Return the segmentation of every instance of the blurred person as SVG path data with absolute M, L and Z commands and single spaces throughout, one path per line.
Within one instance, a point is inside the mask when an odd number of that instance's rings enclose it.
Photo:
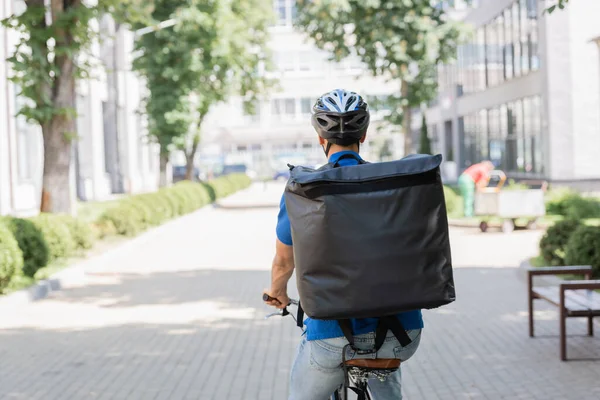
M 460 176 L 458 180 L 460 192 L 463 199 L 465 217 L 474 217 L 474 212 L 475 192 L 486 187 L 490 179 L 490 174 L 495 168 L 494 164 L 490 161 L 482 161 L 467 168 Z
M 289 400 L 327 400 L 344 382 L 344 372 L 342 366 L 342 355 L 349 342 L 337 320 L 310 319 L 310 315 L 305 321 L 306 330 L 303 336 L 292 368 Z M 317 138 L 329 162 L 341 166 L 357 165 L 364 162 L 359 155 L 360 144 L 365 142 L 369 119 L 369 111 L 368 106 L 361 96 L 354 92 L 338 89 L 324 95 L 317 100 L 312 111 L 312 124 L 318 134 Z M 265 292 L 277 300 L 265 301 L 268 305 L 283 309 L 289 302 L 287 284 L 293 273 L 295 268 L 291 226 L 284 199 L 282 196 L 276 229 L 276 254 L 273 261 L 271 289 Z M 375 353 L 378 358 L 391 358 L 406 361 L 415 353 L 419 345 L 423 324 L 421 309 L 402 313 L 396 316 L 412 342 L 403 347 L 395 335 L 388 334 L 382 347 Z M 375 399 L 401 399 L 401 373 L 399 369 L 382 382 L 373 378 L 369 382 L 369 387 Z M 360 344 L 373 346 L 375 332 L 378 327 L 378 317 L 377 318 L 351 319 L 355 341 Z

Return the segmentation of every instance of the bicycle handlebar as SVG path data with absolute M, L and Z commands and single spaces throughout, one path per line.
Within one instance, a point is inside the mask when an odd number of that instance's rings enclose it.
M 279 303 L 279 300 L 270 296 L 266 293 L 263 293 L 262 299 L 266 302 L 267 301 L 278 301 Z M 289 298 L 290 302 L 289 301 L 288 306 L 291 305 L 298 305 L 299 303 L 299 301 L 294 299 Z
M 287 306 L 291 305 L 295 305 L 297 306 L 299 305 L 299 301 L 294 299 L 288 299 L 290 300 L 288 304 L 280 311 L 267 315 L 266 318 L 269 318 L 275 316 L 285 316 L 290 314 L 291 313 L 287 310 Z M 275 301 L 279 302 L 279 300 L 270 296 L 266 293 L 263 293 L 262 299 L 266 302 L 267 301 Z

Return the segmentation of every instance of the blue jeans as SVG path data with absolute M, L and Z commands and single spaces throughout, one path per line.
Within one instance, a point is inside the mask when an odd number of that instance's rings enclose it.
M 307 341 L 304 335 L 299 346 L 298 352 L 292 368 L 289 400 L 328 400 L 335 390 L 344 383 L 344 375 L 341 367 L 343 347 L 349 342 L 343 337 L 323 340 Z M 354 350 L 347 349 L 346 359 L 361 358 L 393 358 L 406 361 L 415 353 L 419 345 L 421 336 L 421 329 L 407 331 L 413 343 L 403 348 L 390 331 L 383 345 L 377 354 L 363 355 L 356 355 Z M 369 381 L 369 387 L 374 400 L 397 400 L 402 399 L 401 388 L 401 369 L 388 377 L 384 382 L 374 379 Z M 369 349 L 373 347 L 375 336 L 374 332 L 355 336 L 355 346 L 360 349 Z

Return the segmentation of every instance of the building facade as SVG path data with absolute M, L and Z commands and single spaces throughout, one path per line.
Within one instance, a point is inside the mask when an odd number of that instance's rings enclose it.
M 440 150 L 456 169 L 454 177 L 471 164 L 488 159 L 511 177 L 545 179 L 558 184 L 566 184 L 583 188 L 600 186 L 600 164 L 595 160 L 600 147 L 600 54 L 596 43 L 600 33 L 597 17 L 600 13 L 600 2 L 593 0 L 581 0 L 569 3 L 568 7 L 550 14 L 544 12 L 544 2 L 537 0 L 480 0 L 476 6 L 466 14 L 465 21 L 473 26 L 473 34 L 470 41 L 459 48 L 456 62 L 438 68 L 439 96 L 426 111 L 427 121 L 437 138 Z
M 244 115 L 241 98 L 234 98 L 227 103 L 216 107 L 207 118 L 199 161 L 206 169 L 211 167 L 210 163 L 244 163 L 261 175 L 267 176 L 275 171 L 285 169 L 287 163 L 299 163 L 318 164 L 324 162 L 325 158 L 317 140 L 317 136 L 310 122 L 311 108 L 318 97 L 324 93 L 337 88 L 343 88 L 356 91 L 366 97 L 367 102 L 380 96 L 385 96 L 400 90 L 384 80 L 371 77 L 359 60 L 355 58 L 349 58 L 340 63 L 329 61 L 329 53 L 318 49 L 291 25 L 295 16 L 295 0 L 274 0 L 274 8 L 278 24 L 270 28 L 271 38 L 269 45 L 273 55 L 275 67 L 275 77 L 279 84 L 258 106 L 257 115 Z M 372 122 L 367 143 L 361 151 L 370 159 L 378 159 L 383 145 L 398 155 L 402 154 L 402 141 L 400 135 L 392 135 L 390 130 L 378 130 L 385 110 L 372 110 Z M 174 163 L 184 163 L 181 158 Z
M 114 24 L 110 19 L 97 22 L 102 31 L 114 35 L 92 48 L 92 55 L 101 61 L 101 66 L 94 73 L 95 79 L 77 82 L 77 139 L 74 146 L 72 173 L 73 178 L 72 191 L 81 200 L 103 200 L 116 193 L 131 193 L 156 189 L 158 182 L 158 149 L 146 139 L 145 122 L 138 112 L 143 92 L 143 84 L 131 71 L 131 59 L 133 52 L 133 34 L 123 29 L 116 30 Z M 43 168 L 43 142 L 39 126 L 29 123 L 16 113 L 26 100 L 18 95 L 19 88 L 8 79 L 11 75 L 10 65 L 6 60 L 12 53 L 19 38 L 15 32 L 0 27 L 0 215 L 7 214 L 27 215 L 36 213 L 39 207 Z M 22 0 L 0 1 L 0 19 L 21 11 L 25 7 Z

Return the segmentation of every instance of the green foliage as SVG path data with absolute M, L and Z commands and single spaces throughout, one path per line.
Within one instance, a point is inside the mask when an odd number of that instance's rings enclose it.
M 542 238 L 539 244 L 541 255 L 547 265 L 554 266 L 561 266 L 565 265 L 565 256 L 567 243 L 575 231 L 583 225 L 579 221 L 571 220 L 566 220 L 555 223 L 557 224 L 550 227 Z
M 431 142 L 429 137 L 428 134 L 428 130 L 427 125 L 426 118 L 425 114 L 423 114 L 422 119 L 421 129 L 420 144 L 420 148 L 419 153 L 424 154 L 432 154 L 431 146 Z
M 4 223 L 0 222 L 0 294 L 6 288 L 13 277 L 18 271 L 20 271 L 23 265 L 23 254 L 19 248 L 17 240 L 14 237 L 11 231 Z
M 45 267 L 48 264 L 50 255 L 48 246 L 42 232 L 31 220 L 18 218 L 8 218 L 7 225 L 11 230 L 22 252 L 24 262 L 22 270 L 24 275 L 30 277 L 34 276 L 38 269 Z
M 568 265 L 591 265 L 593 268 L 595 277 L 600 279 L 600 227 L 586 226 L 581 226 L 573 233 L 567 243 L 566 250 L 565 260 Z
M 251 179 L 247 175 L 243 174 L 230 174 L 216 179 L 208 183 L 213 189 L 217 199 L 225 197 L 239 190 L 249 186 L 251 183 Z
M 125 236 L 133 236 L 143 231 L 144 227 L 144 214 L 130 202 L 123 202 L 123 203 L 108 210 L 104 213 L 100 219 L 101 223 L 111 223 L 114 227 L 117 234 Z
M 202 122 L 212 106 L 233 94 L 241 94 L 248 105 L 252 109 L 257 97 L 272 84 L 261 71 L 261 64 L 269 65 L 269 55 L 266 44 L 268 39 L 267 30 L 272 14 L 270 3 L 259 0 L 222 1 L 214 0 L 205 1 L 195 0 L 156 0 L 152 18 L 159 22 L 173 18 L 177 21 L 175 26 L 144 35 L 137 42 L 136 47 L 142 53 L 134 62 L 134 68 L 145 77 L 148 85 L 149 95 L 145 100 L 146 112 L 149 118 L 149 134 L 161 145 L 161 152 L 166 156 L 175 145 L 193 159 L 200 137 Z
M 203 184 L 194 182 L 182 181 L 171 187 L 162 189 L 154 193 L 138 195 L 120 201 L 118 205 L 107 209 L 96 224 L 98 226 L 106 226 L 114 230 L 118 235 L 133 236 L 152 226 L 158 225 L 174 217 L 190 213 L 214 201 L 211 192 L 218 199 L 250 185 L 251 181 L 245 174 L 233 174 L 225 177 L 221 177 Z
M 556 10 L 557 8 L 561 10 L 564 9 L 567 4 L 568 4 L 569 0 L 557 0 L 555 4 L 549 7 L 544 11 L 550 14 Z
M 74 109 L 60 98 L 67 78 L 88 78 L 92 66 L 88 57 L 78 57 L 82 53 L 86 52 L 98 37 L 98 32 L 92 29 L 91 21 L 100 18 L 107 13 L 111 13 L 120 20 L 140 21 L 148 11 L 148 7 L 139 0 L 105 0 L 97 2 L 61 1 L 59 7 L 50 12 L 51 3 L 40 0 L 25 1 L 26 7 L 23 13 L 12 15 L 1 21 L 2 25 L 17 32 L 20 39 L 11 57 L 8 58 L 14 72 L 11 80 L 17 84 L 20 89 L 19 95 L 29 99 L 29 103 L 21 107 L 19 113 L 29 120 L 43 125 L 49 123 L 56 117 L 74 118 L 76 114 Z
M 75 248 L 80 250 L 84 250 L 91 249 L 94 243 L 94 234 L 93 230 L 89 224 L 82 221 L 78 219 L 68 215 L 61 215 L 61 220 L 67 227 L 75 244 Z
M 71 233 L 69 227 L 65 222 L 64 216 L 51 214 L 41 214 L 31 219 L 32 223 L 40 230 L 47 244 L 49 252 L 49 261 L 53 261 L 57 259 L 70 256 L 77 247 L 77 244 Z
M 447 186 L 444 186 L 444 194 L 447 212 L 448 216 L 457 216 L 458 213 L 462 211 L 462 199 L 457 193 Z
M 374 76 L 382 76 L 397 83 L 398 92 L 385 100 L 391 112 L 387 119 L 391 124 L 400 125 L 403 121 L 403 113 L 410 112 L 410 107 L 417 107 L 435 97 L 437 88 L 436 67 L 438 63 L 445 62 L 455 57 L 457 46 L 464 36 L 461 25 L 446 18 L 444 8 L 437 2 L 414 0 L 401 1 L 393 0 L 366 1 L 362 0 L 297 0 L 298 17 L 296 24 L 313 39 L 319 48 L 329 50 L 333 59 L 338 61 L 349 56 L 359 57 Z
M 595 198 L 588 198 L 584 197 L 578 192 L 568 189 L 552 191 L 546 203 L 546 210 L 548 214 L 565 216 L 566 218 L 573 219 L 600 218 L 600 200 Z

